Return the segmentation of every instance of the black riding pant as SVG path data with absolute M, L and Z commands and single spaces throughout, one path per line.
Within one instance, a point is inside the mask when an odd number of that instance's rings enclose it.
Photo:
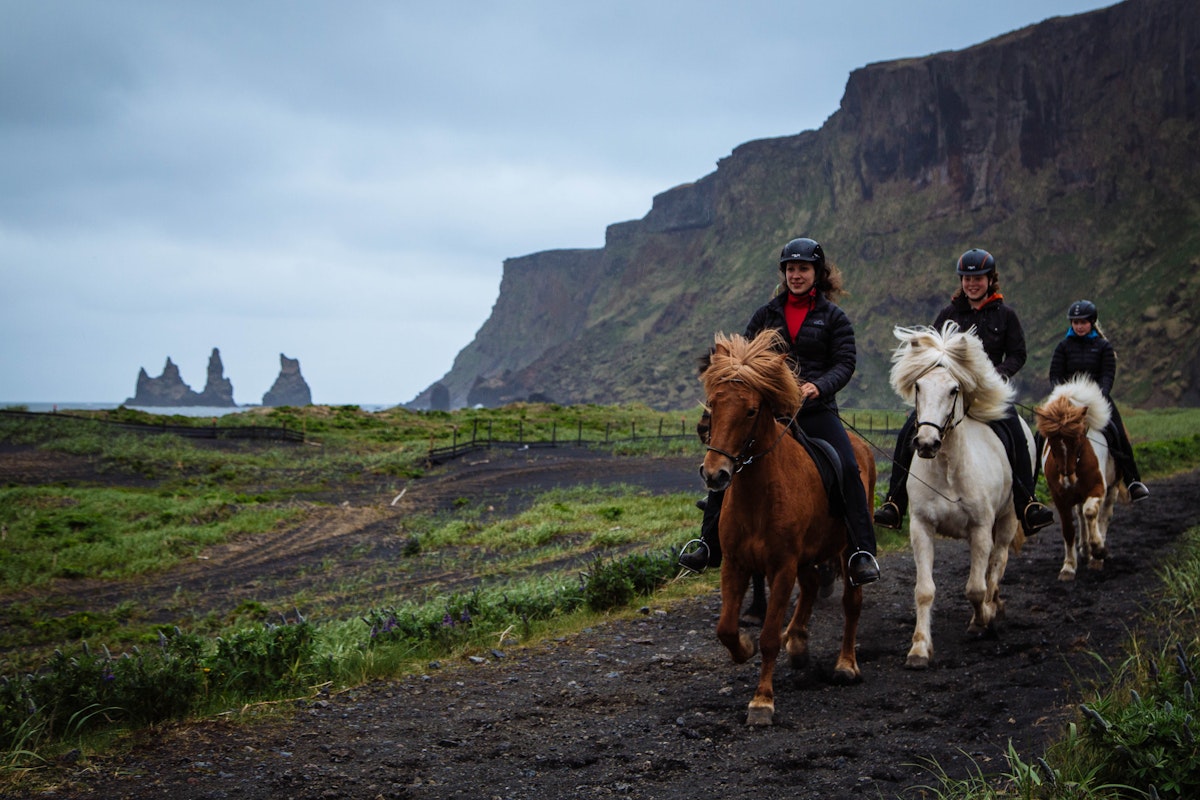
M 1134 458 L 1133 450 L 1116 405 L 1111 398 L 1107 398 L 1111 412 L 1111 419 L 1109 428 L 1106 432 L 1112 454 L 1122 474 L 1122 478 L 1126 486 L 1136 481 L 1140 481 L 1140 474 Z

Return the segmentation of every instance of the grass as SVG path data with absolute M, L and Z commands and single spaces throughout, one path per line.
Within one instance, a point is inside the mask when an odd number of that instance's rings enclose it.
M 109 482 L 90 486 L 0 487 L 0 522 L 8 551 L 0 566 L 0 593 L 10 598 L 2 613 L 0 672 L 38 671 L 67 683 L 84 668 L 100 672 L 113 666 L 95 651 L 103 642 L 128 654 L 136 646 L 148 653 L 150 677 L 169 671 L 179 658 L 219 660 L 228 683 L 208 686 L 207 702 L 185 713 L 204 715 L 325 680 L 341 686 L 420 669 L 429 661 L 539 640 L 593 624 L 602 615 L 631 613 L 649 590 L 666 599 L 711 590 L 718 581 L 714 573 L 675 583 L 672 550 L 697 533 L 695 495 L 655 496 L 631 487 L 579 487 L 543 493 L 526 510 L 506 517 L 463 498 L 450 513 L 406 518 L 383 541 L 392 549 L 356 552 L 362 569 L 323 589 L 313 585 L 269 602 L 242 601 L 234 608 L 195 613 L 196 598 L 181 593 L 175 601 L 180 640 L 169 626 L 150 622 L 136 602 L 63 614 L 35 590 L 53 580 L 126 578 L 161 572 L 217 543 L 294 524 L 310 510 L 334 506 L 344 486 L 367 485 L 380 496 L 394 496 L 410 478 L 425 474 L 427 450 L 474 435 L 592 441 L 617 453 L 647 458 L 703 452 L 691 433 L 697 416 L 663 415 L 642 407 L 566 407 L 521 404 L 500 409 L 418 413 L 398 409 L 368 414 L 354 407 L 257 410 L 222 418 L 222 424 L 284 425 L 306 431 L 306 444 L 223 444 L 220 448 L 176 436 L 114 433 L 99 421 L 104 413 L 33 422 L 0 414 L 0 444 L 34 445 L 88 460 Z M 1147 479 L 1200 465 L 1200 410 L 1130 411 L 1126 416 Z M 92 715 L 83 706 L 78 719 L 61 721 L 54 738 L 30 725 L 10 726 L 5 765 L 28 764 L 83 737 Z M 900 426 L 902 412 L 843 411 L 855 428 Z M 893 435 L 867 432 L 884 477 Z M 1195 607 L 1199 570 L 1170 579 L 1178 591 Z M 1025 769 L 1015 754 L 1005 786 L 1028 786 L 1037 769 Z M 880 531 L 881 551 L 908 547 L 903 532 Z M 1045 756 L 1062 774 L 1084 775 L 1094 764 L 1070 765 Z M 121 410 L 108 416 L 119 421 L 142 421 L 144 412 Z M 156 678 L 161 692 L 184 692 L 189 687 Z M 281 664 L 280 657 L 303 648 L 305 660 Z M 337 572 L 337 561 L 312 567 L 324 574 Z M 77 654 L 55 663 L 54 648 Z M 177 654 L 161 643 L 163 635 L 183 649 Z M 92 657 L 77 652 L 82 643 L 92 643 Z M 292 610 L 303 607 L 309 618 L 301 623 Z M 944 796 L 971 797 L 953 786 Z M 447 581 L 416 579 L 441 572 Z M 291 636 L 289 650 L 273 638 Z

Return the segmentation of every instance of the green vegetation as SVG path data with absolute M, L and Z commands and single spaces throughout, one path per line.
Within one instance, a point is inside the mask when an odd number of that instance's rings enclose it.
M 519 406 L 422 415 L 400 409 L 368 414 L 355 407 L 258 410 L 219 418 L 220 427 L 278 425 L 305 432 L 305 443 L 201 439 L 161 432 L 164 427 L 205 428 L 215 421 L 156 417 L 132 410 L 50 415 L 0 414 L 0 443 L 67 455 L 82 462 L 83 480 L 0 487 L 0 524 L 6 550 L 0 575 L 0 750 L 8 767 L 24 766 L 110 731 L 306 693 L 315 685 L 347 685 L 421 668 L 432 659 L 451 658 L 562 633 L 655 593 L 679 573 L 673 549 L 696 528 L 695 496 L 656 496 L 628 486 L 578 487 L 543 493 L 517 513 L 499 514 L 464 496 L 450 512 L 398 515 L 384 538 L 386 559 L 369 558 L 362 544 L 348 557 L 303 565 L 302 570 L 337 575 L 331 582 L 264 585 L 264 600 L 229 601 L 184 591 L 169 602 L 170 623 L 131 597 L 114 604 L 73 599 L 72 582 L 142 581 L 217 547 L 279 534 L 335 510 L 344 495 L 369 494 L 376 505 L 431 469 L 429 451 L 470 437 L 512 442 L 589 444 L 645 458 L 701 452 L 694 436 L 695 418 L 658 414 L 642 407 Z M 712 586 L 711 576 L 674 592 Z M 340 563 L 355 565 L 339 575 Z
M 398 409 L 370 414 L 356 408 L 275 409 L 221 417 L 221 425 L 285 425 L 305 432 L 305 443 L 221 442 L 130 432 L 106 426 L 104 418 L 140 422 L 139 413 L 126 410 L 56 419 L 0 414 L 0 444 L 34 446 L 84 460 L 101 481 L 0 487 L 0 526 L 7 557 L 0 562 L 0 751 L 5 766 L 21 769 L 75 746 L 103 746 L 101 737 L 165 719 L 207 715 L 258 701 L 306 694 L 319 685 L 348 686 L 425 667 L 431 660 L 456 658 L 538 640 L 591 624 L 646 600 L 711 590 L 717 577 L 678 582 L 673 549 L 696 532 L 695 494 L 656 496 L 629 486 L 589 486 L 540 493 L 519 511 L 504 513 L 460 497 L 451 511 L 400 517 L 382 537 L 388 548 L 338 574 L 339 560 L 313 564 L 306 569 L 339 575 L 334 585 L 264 586 L 263 598 L 235 601 L 181 594 L 173 605 L 176 619 L 158 620 L 130 597 L 113 605 L 64 605 L 53 588 L 77 580 L 149 578 L 209 548 L 282 532 L 337 508 L 340 498 L 356 491 L 378 497 L 397 497 L 410 478 L 437 468 L 426 461 L 430 448 L 478 439 L 584 442 L 643 458 L 702 452 L 693 434 L 696 415 L 683 419 L 641 407 L 520 406 L 414 414 Z M 1152 739 L 1138 713 L 1153 711 L 1155 753 L 1174 764 L 1188 755 L 1169 749 L 1194 729 L 1191 682 L 1175 680 L 1166 667 L 1175 654 L 1193 672 L 1200 652 L 1194 609 L 1200 585 L 1200 557 L 1168 578 L 1177 598 L 1164 642 L 1144 643 L 1127 664 L 1113 671 L 1113 685 L 1087 703 L 1069 744 L 1026 766 L 1012 753 L 1011 774 L 998 780 L 1024 794 L 974 794 L 981 797 L 1117 797 L 1106 786 L 1136 773 L 1166 798 L 1186 777 L 1155 771 L 1159 757 L 1118 761 Z M 1128 413 L 1129 424 L 1148 478 L 1200 464 L 1200 410 Z M 845 412 L 872 443 L 883 475 L 900 412 Z M 1045 794 L 1048 786 L 1085 785 L 1092 794 Z M 881 549 L 906 546 L 903 534 L 886 532 Z M 1177 734 L 1171 742 L 1160 741 L 1163 729 Z

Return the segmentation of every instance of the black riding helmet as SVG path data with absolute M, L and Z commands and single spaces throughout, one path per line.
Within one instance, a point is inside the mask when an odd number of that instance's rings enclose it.
M 996 273 L 996 259 L 988 252 L 981 249 L 972 249 L 963 253 L 958 259 L 956 272 L 960 276 L 969 275 L 992 274 Z
M 825 265 L 825 257 L 821 245 L 813 239 L 801 237 L 789 241 L 782 249 L 779 261 L 780 270 L 784 268 L 787 263 L 793 261 L 800 261 L 813 262 L 819 269 Z
M 1068 319 L 1073 321 L 1076 320 L 1086 320 L 1094 324 L 1096 323 L 1098 316 L 1097 306 L 1089 300 L 1079 300 L 1072 303 L 1068 310 Z

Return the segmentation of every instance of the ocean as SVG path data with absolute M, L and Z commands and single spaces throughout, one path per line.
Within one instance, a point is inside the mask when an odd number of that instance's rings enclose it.
M 127 407 L 152 414 L 168 416 L 175 415 L 191 417 L 218 417 L 258 407 L 248 405 L 232 407 L 210 407 L 196 406 L 174 407 L 149 407 L 127 406 Z M 49 413 L 58 410 L 108 410 L 118 408 L 121 403 L 105 402 L 0 402 L 0 409 L 18 407 L 22 407 L 31 412 Z M 372 412 L 394 407 L 395 404 L 357 404 L 362 410 Z

